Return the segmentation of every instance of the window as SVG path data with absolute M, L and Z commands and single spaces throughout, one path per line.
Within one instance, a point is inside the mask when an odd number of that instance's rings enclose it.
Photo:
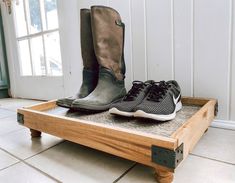
M 16 38 L 18 43 L 18 50 L 20 65 L 20 72 L 22 76 L 62 76 L 62 65 L 60 49 L 60 44 L 59 31 L 57 9 L 57 4 L 56 0 L 19 0 L 19 4 L 14 6 L 16 34 Z

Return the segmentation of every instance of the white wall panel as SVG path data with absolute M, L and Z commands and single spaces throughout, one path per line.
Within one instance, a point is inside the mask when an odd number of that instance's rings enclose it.
M 107 5 L 109 0 L 77 0 L 78 4 L 78 9 L 85 8 L 89 8 L 94 5 Z
M 174 57 L 175 61 L 174 65 L 175 71 L 175 79 L 177 80 L 181 87 L 182 93 L 184 96 L 192 96 L 193 94 L 193 67 L 192 69 L 193 63 L 193 51 L 192 53 L 193 45 L 193 7 L 193 0 L 174 0 Z
M 145 17 L 145 1 L 143 0 L 131 0 L 131 19 L 132 25 L 131 23 L 132 29 L 132 50 L 133 56 L 132 54 L 133 64 L 133 76 L 134 80 L 138 80 L 143 81 L 147 80 L 147 76 L 146 53 L 146 29 L 145 22 L 146 24 Z
M 67 96 L 76 95 L 74 94 L 78 92 L 81 82 L 82 78 L 81 72 L 82 66 L 81 68 L 81 63 L 80 40 L 80 19 L 79 21 L 80 12 L 77 11 L 77 1 L 75 0 L 71 0 L 70 3 L 65 3 L 61 0 L 59 0 L 58 3 L 58 10 L 60 33 L 61 50 L 63 50 L 62 55 L 63 64 L 64 86 L 64 95 Z
M 231 81 L 231 99 L 230 108 L 231 106 L 230 115 L 230 120 L 231 120 L 235 121 L 235 1 L 233 1 L 233 5 L 232 9 L 233 11 L 231 15 L 232 24 L 231 28 L 232 32 L 232 37 L 231 35 L 232 41 L 230 45 L 231 47 L 230 49 L 232 58 L 231 56 L 231 67 L 232 67 L 231 71 L 231 75 L 232 77 L 230 81 Z
M 228 73 L 229 71 L 228 66 L 230 57 L 229 52 L 229 46 L 230 12 L 230 1 L 218 0 L 196 0 L 195 3 L 195 22 L 194 51 L 194 88 L 195 96 L 206 97 L 210 97 L 217 98 L 219 103 L 219 113 L 218 117 L 224 119 L 228 119 L 228 95 L 229 91 L 228 80 Z
M 232 70 L 232 80 L 231 85 L 232 83 L 231 88 L 231 100 L 230 107 L 231 105 L 230 116 L 230 120 L 235 121 L 235 62 L 234 55 L 235 57 L 235 52 L 233 49 L 233 55 Z M 235 39 L 234 42 L 235 44 Z
M 89 8 L 93 5 L 106 5 L 117 9 L 126 25 L 125 52 L 126 68 L 127 66 L 126 81 L 127 89 L 130 88 L 132 80 L 142 80 L 153 79 L 157 81 L 162 80 L 176 79 L 181 86 L 183 95 L 201 97 L 217 98 L 219 101 L 219 114 L 218 118 L 224 120 L 235 120 L 235 0 L 71 0 L 65 4 L 63 0 L 59 0 L 58 5 L 60 22 L 61 44 L 64 72 L 64 92 L 66 96 L 76 93 L 81 84 L 82 68 L 80 41 L 80 21 L 79 12 L 81 8 Z M 11 55 L 14 49 L 8 49 L 9 64 L 11 77 L 11 87 L 13 96 L 17 97 L 20 90 L 16 87 L 21 83 L 17 83 L 14 75 L 17 71 L 16 57 Z M 13 31 L 7 31 L 6 37 L 8 48 L 12 43 L 10 37 L 14 37 Z M 5 17 L 4 24 L 5 30 L 9 30 L 13 29 L 11 24 Z M 22 96 L 34 98 L 32 92 L 28 91 Z
M 173 78 L 173 74 L 172 72 L 173 68 L 172 61 L 173 63 L 172 56 L 173 53 L 172 46 L 172 2 L 171 0 L 146 0 L 146 15 L 147 43 L 146 47 L 147 51 L 148 79 L 153 79 L 158 81 L 161 80 L 168 80 Z

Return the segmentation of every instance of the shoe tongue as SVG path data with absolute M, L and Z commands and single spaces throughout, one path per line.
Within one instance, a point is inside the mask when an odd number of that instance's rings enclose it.
M 143 82 L 141 81 L 136 81 L 138 80 L 132 82 L 133 86 L 134 84 L 137 85 L 143 84 Z
M 155 81 L 153 80 L 148 80 L 143 83 L 147 84 L 151 84 L 151 85 L 155 83 Z
M 167 83 L 163 80 L 159 82 L 161 86 L 162 85 Z
M 165 88 L 167 84 L 165 81 L 158 81 L 160 82 L 156 82 L 151 85 L 155 87 L 152 88 Z
M 165 86 L 167 83 L 164 81 L 158 81 L 160 82 L 155 82 L 154 85 L 159 86 Z
M 133 86 L 134 84 L 137 85 L 143 85 L 141 84 L 149 85 L 150 84 L 151 85 L 155 83 L 155 81 L 153 80 L 148 80 L 144 82 L 136 80 L 132 82 Z

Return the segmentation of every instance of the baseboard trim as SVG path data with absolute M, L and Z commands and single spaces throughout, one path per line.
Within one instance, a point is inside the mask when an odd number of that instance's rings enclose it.
M 235 130 L 235 121 L 220 120 L 218 119 L 219 120 L 214 120 L 211 125 L 211 127 L 223 128 L 226 129 Z

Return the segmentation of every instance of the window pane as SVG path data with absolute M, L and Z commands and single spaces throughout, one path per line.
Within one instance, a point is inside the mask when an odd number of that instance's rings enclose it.
M 19 41 L 19 49 L 20 63 L 21 71 L 21 75 L 26 76 L 32 75 L 32 72 L 30 58 L 29 47 L 28 40 L 21 40 L 23 41 Z
M 53 29 L 58 28 L 58 23 L 57 8 L 56 0 L 44 0 L 45 11 L 46 19 L 46 25 L 47 29 Z
M 31 51 L 33 67 L 34 71 L 34 75 L 40 76 L 41 75 L 46 75 L 46 69 L 44 57 L 43 48 L 42 36 L 40 36 L 31 39 Z
M 44 35 L 45 41 L 46 58 L 48 73 L 48 75 L 58 76 L 62 75 L 62 66 L 60 50 L 60 44 L 59 33 L 58 31 L 56 32 Z
M 40 5 L 39 0 L 28 0 L 29 4 L 29 8 L 30 22 L 29 27 L 30 33 L 36 33 L 41 31 L 42 29 L 41 18 L 40 9 Z
M 15 5 L 14 7 L 15 13 L 15 19 L 16 31 L 18 38 L 19 36 L 23 36 L 27 35 L 27 29 L 24 10 L 24 5 L 23 0 L 19 0 L 19 5 Z

